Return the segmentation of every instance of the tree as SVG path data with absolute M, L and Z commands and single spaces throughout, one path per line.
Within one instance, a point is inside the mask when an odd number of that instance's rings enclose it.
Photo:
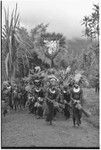
M 91 43 L 89 47 L 87 49 L 86 55 L 84 52 L 84 56 L 83 61 L 84 67 L 88 76 L 90 77 L 93 73 L 93 78 L 96 74 L 97 73 L 98 75 L 99 71 L 99 5 L 94 4 L 93 7 L 93 11 L 90 16 L 88 16 L 84 17 L 82 25 L 86 26 L 85 27 L 85 37 L 86 35 L 87 39 L 89 38 L 91 39 Z
M 42 23 L 38 25 L 33 29 L 32 28 L 30 33 L 31 35 L 30 34 L 31 39 L 35 45 L 38 45 L 39 44 L 41 40 L 41 37 L 44 33 L 45 35 L 46 29 L 47 31 L 48 24 L 45 24 L 45 25 Z
M 82 26 L 83 24 L 85 27 L 85 31 L 84 35 L 85 37 L 89 37 L 90 30 L 88 26 L 89 21 L 89 17 L 85 16 L 83 20 Z
M 90 16 L 86 16 L 84 17 L 82 25 L 86 26 L 85 27 L 85 35 L 86 37 L 90 37 L 91 39 L 91 41 L 96 38 L 99 38 L 99 5 L 95 5 L 94 3 L 93 8 L 94 6 L 92 14 Z
M 11 21 L 9 18 L 9 8 L 7 12 L 5 9 L 5 25 L 4 25 L 2 34 L 3 42 L 5 42 L 6 48 L 6 55 L 7 53 L 5 60 L 5 64 L 6 72 L 9 80 L 10 79 L 11 81 L 12 76 L 14 73 L 14 64 L 13 60 L 15 59 L 15 54 L 14 56 L 15 52 L 15 42 L 16 44 L 15 40 L 15 37 L 16 29 L 19 25 L 19 14 L 17 14 L 17 4 L 15 9 L 16 10 L 12 12 L 11 17 Z
M 2 52 L 3 50 L 2 54 L 4 54 L 4 51 L 6 55 L 5 56 L 5 64 L 6 72 L 8 80 L 12 83 L 12 79 L 15 77 L 15 73 L 18 68 L 18 63 L 19 57 L 23 57 L 22 58 L 25 65 L 25 62 L 29 59 L 27 58 L 28 54 L 30 54 L 28 47 L 29 45 L 27 41 L 26 43 L 22 37 L 21 36 L 21 32 L 20 34 L 21 30 L 19 24 L 19 15 L 17 11 L 17 3 L 16 6 L 15 10 L 13 10 L 11 16 L 9 16 L 9 8 L 7 12 L 5 9 L 5 24 L 3 28 L 2 35 L 2 42 L 5 43 L 4 49 L 2 46 Z
M 30 36 L 32 43 L 33 41 L 34 46 L 31 50 L 32 55 L 33 55 L 33 63 L 34 63 L 36 64 L 33 64 L 34 66 L 39 63 L 36 63 L 36 61 L 34 61 L 35 59 L 36 60 L 34 56 L 35 55 L 36 56 L 37 54 L 37 61 L 41 60 L 41 62 L 42 60 L 41 65 L 44 64 L 49 64 L 50 66 L 50 63 L 48 59 L 46 57 L 43 50 L 42 41 L 42 35 L 45 34 L 48 26 L 48 24 L 44 24 L 42 23 L 38 25 L 34 28 L 32 30 L 31 28 Z

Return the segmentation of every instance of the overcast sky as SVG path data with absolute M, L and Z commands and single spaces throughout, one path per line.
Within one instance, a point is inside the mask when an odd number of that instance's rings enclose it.
M 49 23 L 48 31 L 53 32 L 55 31 L 56 32 L 62 33 L 69 39 L 76 37 L 81 37 L 83 28 L 81 25 L 82 20 L 85 15 L 90 15 L 91 11 L 92 13 L 92 8 L 93 4 L 98 4 L 98 0 L 11 0 L 4 0 L 2 3 L 2 8 L 7 7 L 5 8 L 9 7 L 10 11 L 15 7 L 16 1 L 18 4 L 18 9 L 20 13 L 21 23 L 21 25 L 25 27 L 30 31 L 30 29 L 41 23 Z M 3 17 L 4 20 L 4 10 L 2 11 Z

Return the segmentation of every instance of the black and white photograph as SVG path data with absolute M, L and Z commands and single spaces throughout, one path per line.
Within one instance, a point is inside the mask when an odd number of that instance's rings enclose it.
M 23 149 L 51 148 L 80 149 L 100 149 L 100 144 L 99 138 L 100 130 L 99 128 L 100 124 L 100 104 L 99 100 L 100 90 L 99 53 L 99 6 L 99 0 L 2 0 L 0 3 L 1 8 L 0 12 L 1 16 L 1 149 Z

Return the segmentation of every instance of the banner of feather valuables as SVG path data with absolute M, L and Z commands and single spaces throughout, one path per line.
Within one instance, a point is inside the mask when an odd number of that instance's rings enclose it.
M 66 69 L 66 73 L 68 73 L 72 70 L 71 69 L 69 65 Z
M 79 82 L 82 76 L 79 72 L 78 74 L 77 74 L 74 76 L 74 80 L 75 82 Z
M 80 81 L 82 81 L 82 84 L 86 86 L 89 86 L 89 83 L 86 77 L 86 76 L 83 75 L 84 71 L 76 71 L 76 73 L 73 79 L 75 79 L 73 80 L 77 83 Z
M 40 66 L 36 66 L 35 69 L 35 70 L 40 72 L 41 70 Z
M 54 75 L 48 75 L 46 78 L 46 80 L 50 81 L 53 82 L 51 81 L 58 82 L 59 82 L 58 78 Z
M 51 55 L 57 51 L 58 51 L 59 45 L 59 41 L 55 41 L 51 40 L 53 41 L 44 40 L 45 45 L 48 49 L 48 53 Z

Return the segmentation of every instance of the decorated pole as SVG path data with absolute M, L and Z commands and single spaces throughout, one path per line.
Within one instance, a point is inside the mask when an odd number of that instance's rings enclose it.
M 51 61 L 51 68 L 55 67 L 54 63 L 54 59 L 57 55 L 59 51 L 59 41 L 56 40 L 52 41 L 54 40 L 48 41 L 49 40 L 44 40 L 45 46 L 45 51 L 44 51 L 47 58 L 49 58 Z

